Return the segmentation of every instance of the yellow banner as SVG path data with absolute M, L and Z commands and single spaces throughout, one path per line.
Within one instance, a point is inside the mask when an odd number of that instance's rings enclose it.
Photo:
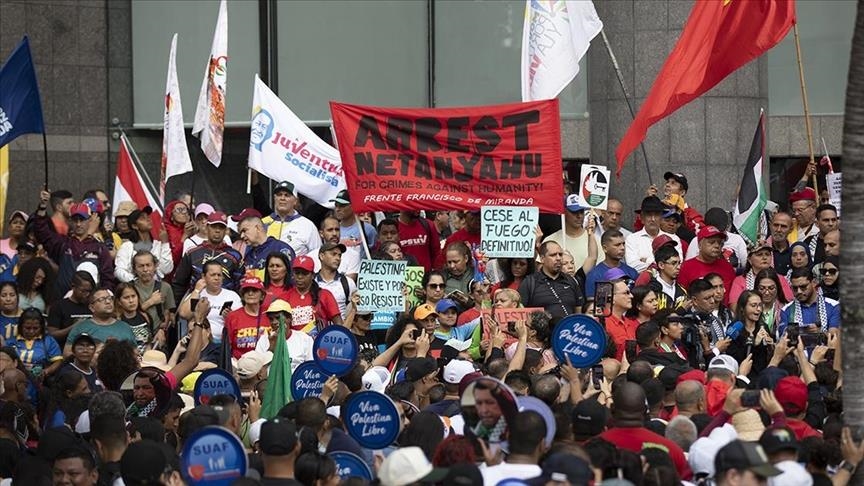
M 8 145 L 0 147 L 0 235 L 3 235 L 4 226 L 6 219 L 6 202 L 8 194 L 9 174 Z

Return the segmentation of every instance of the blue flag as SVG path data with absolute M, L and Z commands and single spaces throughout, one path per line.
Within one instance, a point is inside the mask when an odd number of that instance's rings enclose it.
M 44 133 L 44 125 L 42 108 L 36 76 L 30 51 L 28 37 L 25 36 L 6 61 L 0 68 L 0 147 L 4 146 L 22 134 L 33 133 Z

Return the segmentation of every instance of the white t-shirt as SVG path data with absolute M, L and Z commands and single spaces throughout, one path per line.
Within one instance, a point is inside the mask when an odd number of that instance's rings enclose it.
M 537 477 L 542 474 L 542 470 L 537 464 L 511 464 L 504 462 L 497 465 L 480 469 L 485 485 L 495 485 L 505 479 L 529 479 Z
M 316 250 L 321 247 L 321 240 L 319 232 L 314 223 L 304 216 L 301 216 L 293 220 L 282 225 L 280 237 L 279 239 L 289 244 L 295 252 L 296 256 L 308 255 L 311 251 Z
M 235 310 L 243 306 L 240 296 L 233 291 L 226 289 L 220 289 L 219 294 L 213 295 L 208 292 L 206 288 L 201 293 L 201 298 L 207 298 L 210 305 L 210 309 L 207 318 L 210 324 L 212 337 L 213 342 L 217 343 L 221 342 L 224 325 L 224 319 L 219 311 L 226 302 L 232 302 L 231 310 Z M 184 300 L 191 298 L 191 293 L 189 293 Z
M 625 238 L 625 263 L 639 272 L 646 270 L 654 261 L 652 242 L 654 238 L 650 236 L 644 228 L 643 229 L 630 235 Z M 657 236 L 663 235 L 667 235 L 677 242 L 676 249 L 680 257 L 683 259 L 681 243 L 678 236 L 659 231 Z
M 315 280 L 318 284 L 320 288 L 330 291 L 338 305 L 342 319 L 344 320 L 346 316 L 347 302 L 350 295 L 358 289 L 352 278 L 346 278 L 348 286 L 348 295 L 345 295 L 344 288 L 342 284 L 340 276 L 339 276 L 330 282 L 326 282 L 317 275 L 316 275 Z
M 773 465 L 784 472 L 782 474 L 769 478 L 767 482 L 768 486 L 813 486 L 813 479 L 809 472 L 800 464 L 794 461 L 786 460 Z
M 292 373 L 301 363 L 312 360 L 313 338 L 301 331 L 292 330 L 290 335 L 286 340 L 288 351 L 291 358 L 291 365 Z M 269 336 L 265 333 L 259 337 L 256 347 L 256 351 L 265 352 L 270 351 Z
M 570 252 L 573 256 L 575 265 L 577 270 L 583 266 L 585 260 L 588 256 L 588 240 L 589 234 L 587 230 L 582 233 L 579 237 L 566 236 L 566 245 L 565 247 L 564 231 L 560 230 L 543 239 L 543 242 L 550 241 L 554 241 Z M 598 232 L 594 236 L 596 240 L 598 249 L 597 263 L 605 260 L 605 254 L 600 244 L 600 237 Z
M 355 247 L 351 248 L 347 248 L 346 252 L 342 254 L 342 256 L 338 270 L 341 273 L 347 275 L 355 275 L 359 273 L 361 255 L 362 247 Z M 320 247 L 311 251 L 306 255 L 313 259 L 315 273 L 319 272 L 321 267 L 319 256 Z

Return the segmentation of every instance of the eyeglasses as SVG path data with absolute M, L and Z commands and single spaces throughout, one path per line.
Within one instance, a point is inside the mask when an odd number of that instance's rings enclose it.
M 175 206 L 175 209 L 174 207 L 173 212 L 180 213 L 187 213 L 190 211 L 184 206 Z
M 791 285 L 792 290 L 795 291 L 806 291 L 810 289 L 810 284 L 808 283 L 809 284 L 799 285 Z
M 823 276 L 824 275 L 835 275 L 839 272 L 837 268 L 823 268 L 821 272 Z
M 758 288 L 759 292 L 772 292 L 776 291 L 776 286 L 759 286 Z
M 668 260 L 660 263 L 664 264 L 671 265 L 675 267 L 681 266 L 682 264 L 680 260 Z
M 95 303 L 103 303 L 108 302 L 113 300 L 113 296 L 106 296 L 102 297 L 93 299 L 94 304 Z
M 445 288 L 445 284 L 443 283 L 439 284 L 431 283 L 427 285 L 427 286 L 434 289 L 441 289 Z

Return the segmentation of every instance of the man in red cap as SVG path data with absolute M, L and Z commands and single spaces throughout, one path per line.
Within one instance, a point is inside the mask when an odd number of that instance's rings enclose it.
M 787 417 L 787 426 L 794 432 L 797 439 L 802 440 L 808 437 L 821 437 L 822 434 L 804 421 L 808 406 L 808 386 L 798 376 L 786 376 L 777 382 L 774 392 L 777 400 L 783 408 L 784 412 Z
M 816 192 L 811 187 L 806 187 L 798 191 L 792 193 L 789 198 L 790 207 L 795 220 L 795 224 L 789 234 L 788 239 L 790 243 L 801 241 L 819 232 L 818 226 L 815 225 L 817 204 L 816 199 Z
M 704 226 L 699 232 L 697 236 L 699 248 L 699 254 L 694 258 L 685 261 L 682 266 L 677 281 L 686 288 L 694 280 L 701 278 L 710 273 L 717 273 L 722 277 L 724 285 L 727 291 L 726 296 L 735 277 L 735 271 L 731 264 L 723 258 L 722 250 L 727 234 L 713 226 Z

